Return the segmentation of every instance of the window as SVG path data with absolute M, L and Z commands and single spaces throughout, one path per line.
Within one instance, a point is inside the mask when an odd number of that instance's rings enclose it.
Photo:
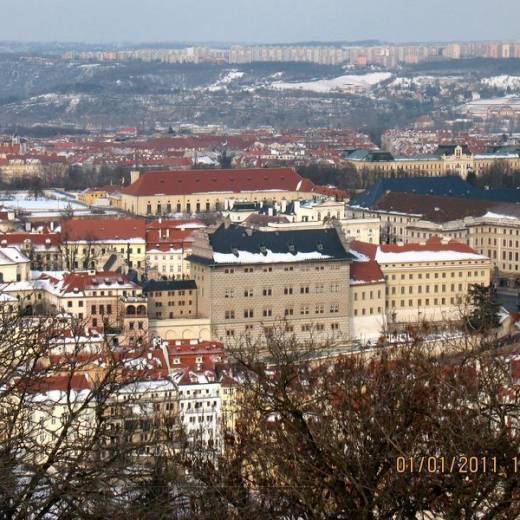
M 235 336 L 235 332 L 234 329 L 226 329 L 226 336 L 229 337 L 233 337 Z
M 254 313 L 253 309 L 247 309 L 245 310 L 244 311 L 244 318 L 252 318 L 254 317 Z
M 294 314 L 294 309 L 291 307 L 287 308 L 286 307 L 284 314 L 286 316 L 293 316 Z
M 290 287 L 285 287 L 284 290 L 284 294 L 287 295 L 292 295 L 293 293 L 293 288 L 292 286 Z
M 339 311 L 339 304 L 337 303 L 332 303 L 330 306 L 330 313 L 338 313 Z
M 324 312 L 324 304 L 316 304 L 315 307 L 315 313 L 318 314 L 323 314 Z
M 272 294 L 272 288 L 268 287 L 270 288 L 264 288 L 263 291 L 263 296 L 271 296 Z
M 254 293 L 253 294 L 253 289 L 247 289 L 247 287 L 244 291 L 244 297 L 253 297 Z
M 225 291 L 224 297 L 227 298 L 234 298 L 234 289 L 232 288 L 226 288 Z
M 308 315 L 309 313 L 309 306 L 307 305 L 302 305 L 300 308 L 300 314 L 303 315 Z
M 310 288 L 307 284 L 307 286 L 301 286 L 300 289 L 300 293 L 303 294 L 309 294 L 310 290 Z
M 272 309 L 270 308 L 265 308 L 263 311 L 263 316 L 266 317 L 271 317 L 272 315 Z
M 233 319 L 235 318 L 235 314 L 234 310 L 226 310 L 225 313 L 225 318 L 226 320 Z

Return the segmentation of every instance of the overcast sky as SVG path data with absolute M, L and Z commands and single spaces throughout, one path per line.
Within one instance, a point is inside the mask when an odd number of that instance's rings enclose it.
M 209 41 L 282 42 L 317 40 L 327 41 L 338 40 L 379 39 L 393 41 L 520 39 L 520 0 L 0 0 L 2 19 L 0 27 L 0 40 L 37 41 L 115 42 L 120 41 Z

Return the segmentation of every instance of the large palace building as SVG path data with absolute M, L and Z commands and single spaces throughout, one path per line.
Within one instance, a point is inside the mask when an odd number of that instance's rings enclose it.
M 492 153 L 472 154 L 465 145 L 440 145 L 435 154 L 429 155 L 394 157 L 391 153 L 384 151 L 358 150 L 348 150 L 343 155 L 343 159 L 359 171 L 374 172 L 380 173 L 385 177 L 392 177 L 400 175 L 415 175 L 435 177 L 449 175 L 459 175 L 464 178 L 470 173 L 481 174 L 497 163 L 505 164 L 509 168 L 515 170 L 520 168 L 520 155 L 517 150 L 509 151 L 497 151 Z
M 234 200 L 269 203 L 312 198 L 316 187 L 312 182 L 303 178 L 293 168 L 210 170 L 173 171 L 148 172 L 141 175 L 133 171 L 132 184 L 122 191 L 122 209 L 138 215 L 163 215 L 175 213 L 191 214 L 227 210 Z

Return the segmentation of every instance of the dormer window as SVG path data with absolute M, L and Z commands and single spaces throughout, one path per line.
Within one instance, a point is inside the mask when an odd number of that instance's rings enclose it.
M 239 253 L 237 249 L 236 248 L 232 248 L 232 254 L 237 257 L 239 257 Z
M 288 248 L 289 252 L 294 255 L 296 254 L 296 248 L 294 244 L 290 244 Z
M 322 243 L 318 243 L 316 246 L 316 249 L 320 252 L 322 252 L 324 248 Z
M 267 254 L 267 250 L 266 246 L 262 245 L 261 247 L 260 245 L 260 251 L 262 255 L 266 256 Z

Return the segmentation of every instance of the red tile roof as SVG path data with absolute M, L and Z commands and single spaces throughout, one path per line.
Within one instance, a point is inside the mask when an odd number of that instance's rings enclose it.
M 292 168 L 277 168 L 269 169 L 260 169 L 204 170 L 146 172 L 134 183 L 123 190 L 124 194 L 135 196 L 152 196 L 157 194 L 172 195 L 188 195 L 196 193 L 227 192 L 268 191 L 272 190 L 310 192 L 314 189 L 314 185 L 311 181 L 304 179 Z
M 384 276 L 377 262 L 373 261 L 369 261 L 367 262 L 353 262 L 350 267 L 350 279 L 357 284 L 362 284 L 379 283 L 384 281 Z
M 215 363 L 220 363 L 226 361 L 226 356 L 223 344 L 217 341 L 177 340 L 169 340 L 167 348 L 170 366 L 172 368 L 194 368 L 198 365 L 200 369 L 211 370 L 215 370 Z M 202 363 L 196 363 L 196 357 L 202 358 Z M 180 363 L 174 364 L 174 358 L 179 358 Z M 221 359 L 215 362 L 215 356 Z
M 476 254 L 476 251 L 470 247 L 457 241 L 450 241 L 444 244 L 439 237 L 432 237 L 423 244 L 419 243 L 411 243 L 402 245 L 392 244 L 377 245 L 356 241 L 351 242 L 351 248 L 373 260 L 375 259 L 378 248 L 385 253 L 393 253 L 416 252 L 425 251 L 432 252 L 451 251 L 456 252 Z
M 4 245 L 13 246 L 18 246 L 23 245 L 26 240 L 30 241 L 33 245 L 53 247 L 58 247 L 61 241 L 60 235 L 56 233 L 2 233 L 0 236 L 0 243 L 3 247 Z
M 112 285 L 115 290 L 119 287 L 131 285 L 137 288 L 137 285 L 130 281 L 126 276 L 116 272 L 98 272 L 94 275 L 84 272 L 75 272 L 71 273 L 65 273 L 63 280 L 63 293 L 80 292 L 91 289 L 95 289 L 100 285 Z
M 67 392 L 69 389 L 74 391 L 89 390 L 93 388 L 93 383 L 86 374 L 74 374 L 70 375 L 60 375 L 48 376 L 42 379 L 37 379 L 33 381 L 27 381 L 24 384 L 28 391 L 34 393 L 42 393 L 52 391 L 58 391 Z
M 145 239 L 145 219 L 127 219 L 105 218 L 100 219 L 92 218 L 85 219 L 72 219 L 63 221 L 62 226 L 62 238 L 69 241 L 84 240 L 100 241 L 107 240 L 127 240 L 135 238 L 140 238 Z

